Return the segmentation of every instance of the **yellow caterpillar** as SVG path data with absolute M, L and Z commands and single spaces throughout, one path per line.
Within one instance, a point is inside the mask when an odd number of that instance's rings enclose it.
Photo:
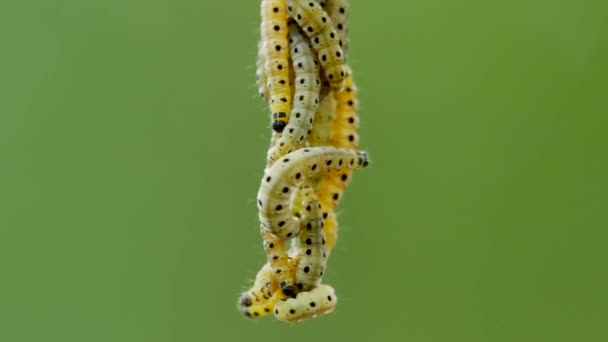
M 338 90 L 342 89 L 346 72 L 344 68 L 344 55 L 339 43 L 339 38 L 333 23 L 328 15 L 319 4 L 314 1 L 294 0 L 287 0 L 287 8 L 290 15 L 300 26 L 311 41 L 313 49 L 316 51 L 325 75 L 330 85 L 334 90 Z
M 238 304 L 239 308 L 245 312 L 250 307 L 264 302 L 271 298 L 276 289 L 274 282 L 272 269 L 269 263 L 266 263 L 257 274 L 252 288 L 241 294 Z
M 316 115 L 312 133 L 309 139 L 311 146 L 318 146 L 331 145 L 345 148 L 356 149 L 359 141 L 357 132 L 359 127 L 358 106 L 357 93 L 350 69 L 346 66 L 348 73 L 345 83 L 345 88 L 339 92 L 331 92 L 322 102 Z M 350 182 L 352 170 L 344 170 L 339 172 L 327 172 L 316 177 L 312 182 L 323 208 L 324 224 L 324 232 L 327 240 L 326 252 L 328 255 L 336 243 L 338 223 L 334 210 L 341 198 L 343 192 Z
M 295 294 L 295 290 L 293 286 L 293 276 L 290 271 L 289 258 L 285 246 L 285 241 L 277 238 L 264 229 L 261 229 L 261 234 L 264 241 L 264 249 L 266 253 L 268 261 L 274 274 L 274 278 L 278 283 L 281 290 L 287 296 L 291 296 Z
M 335 119 L 337 104 L 334 92 L 330 92 L 322 101 L 315 115 L 315 119 L 313 123 L 313 127 L 311 135 L 309 137 L 309 142 L 311 146 L 323 146 L 330 145 L 332 123 L 336 120 Z
M 290 298 L 280 290 L 276 280 L 273 277 L 273 272 L 270 263 L 266 263 L 259 272 L 253 287 L 252 289 L 242 294 L 239 300 L 239 308 L 246 317 L 253 318 L 268 316 L 273 313 L 273 309 L 277 301 Z M 292 278 L 294 277 L 297 265 L 295 260 L 290 259 L 288 271 Z M 261 291 L 263 287 L 264 296 L 260 298 L 257 298 L 253 295 Z M 295 293 L 290 296 L 295 297 Z M 263 284 L 259 284 L 262 282 L 266 282 Z
M 321 207 L 314 190 L 311 186 L 305 186 L 302 191 L 302 203 L 301 230 L 299 240 L 299 254 L 301 258 L 296 273 L 295 280 L 298 291 L 307 291 L 318 285 L 324 272 L 327 257 L 324 246 L 326 242 L 323 230 L 323 220 L 321 212 Z
M 295 73 L 295 86 L 294 100 L 289 122 L 283 131 L 282 135 L 278 140 L 271 148 L 268 153 L 268 166 L 285 154 L 304 146 L 307 142 L 312 128 L 314 116 L 319 104 L 319 95 L 321 84 L 319 73 L 319 67 L 315 56 L 306 39 L 299 30 L 297 24 L 293 23 L 289 25 L 289 34 L 293 69 Z
M 297 150 L 288 154 L 270 167 L 262 179 L 258 197 L 259 218 L 263 227 L 278 238 L 286 240 L 296 236 L 299 231 L 299 221 L 292 213 L 292 197 L 294 190 L 306 180 L 322 173 L 364 167 L 368 165 L 368 157 L 366 152 L 330 147 L 312 147 Z
M 338 300 L 334 290 L 331 286 L 321 284 L 310 291 L 300 292 L 296 297 L 278 301 L 274 306 L 274 314 L 277 319 L 288 322 L 294 322 L 309 319 L 332 312 L 335 308 Z
M 289 62 L 287 16 L 285 0 L 261 0 L 261 33 L 263 44 L 263 58 L 265 61 L 265 71 L 272 115 L 272 127 L 274 131 L 278 133 L 282 132 L 289 119 L 288 114 L 291 108 L 292 94 L 289 82 Z

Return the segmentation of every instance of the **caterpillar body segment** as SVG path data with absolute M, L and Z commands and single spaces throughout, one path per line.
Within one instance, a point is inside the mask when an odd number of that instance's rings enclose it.
M 348 47 L 349 43 L 349 37 L 350 7 L 349 0 L 326 0 L 327 5 L 325 9 L 332 20 L 334 24 L 339 37 L 341 44 L 340 45 L 345 55 L 347 54 Z
M 368 165 L 368 157 L 366 152 L 330 147 L 312 147 L 297 150 L 286 155 L 275 163 L 268 169 L 262 179 L 260 189 L 257 196 L 258 200 L 259 218 L 263 227 L 271 233 L 284 240 L 294 237 L 299 229 L 299 219 L 294 216 L 292 210 L 292 195 L 299 186 L 306 180 L 326 172 L 364 167 Z
M 274 316 L 281 321 L 294 322 L 310 319 L 322 315 L 330 313 L 335 309 L 338 301 L 335 291 L 331 286 L 322 284 L 309 291 L 300 292 L 296 297 L 278 301 L 274 307 Z
M 328 15 L 318 3 L 314 1 L 296 0 L 287 0 L 287 8 L 290 15 L 298 24 L 309 38 L 313 48 L 316 52 L 327 79 L 330 85 L 334 90 L 338 90 L 342 89 L 346 75 L 344 64 L 344 54 L 340 46 L 340 40 L 331 19 Z
M 299 251 L 300 259 L 296 274 L 295 281 L 298 291 L 307 291 L 313 288 L 319 284 L 324 273 L 327 256 L 325 252 L 325 246 L 326 242 L 323 227 L 323 220 L 321 206 L 314 190 L 311 186 L 305 186 L 302 191 L 302 201 L 301 230 L 299 238 Z
M 336 117 L 337 103 L 334 91 L 330 92 L 322 101 L 315 115 L 315 119 L 313 123 L 313 127 L 311 135 L 309 137 L 309 144 L 312 146 L 324 146 L 331 145 L 331 139 L 332 127 Z
M 265 62 L 264 68 L 266 73 L 269 102 L 270 102 L 272 129 L 278 133 L 282 132 L 289 120 L 288 116 L 291 109 L 292 90 L 289 81 L 289 60 L 287 18 L 286 4 L 284 0 L 261 0 L 261 33 L 263 44 L 263 54 Z

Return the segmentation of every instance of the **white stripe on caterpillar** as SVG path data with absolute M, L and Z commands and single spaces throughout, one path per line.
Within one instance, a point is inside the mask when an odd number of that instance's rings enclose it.
M 324 247 L 326 242 L 323 230 L 323 220 L 321 210 L 321 206 L 314 190 L 311 186 L 304 186 L 302 192 L 302 203 L 301 226 L 299 241 L 299 251 L 300 259 L 295 277 L 296 286 L 299 291 L 308 291 L 319 284 L 323 275 L 326 263 L 327 256 Z
M 265 69 L 268 85 L 271 113 L 272 125 L 273 130 L 278 133 L 282 132 L 289 119 L 288 114 L 291 108 L 292 95 L 291 86 L 289 83 L 289 56 L 287 36 L 288 32 L 287 25 L 287 16 L 285 0 L 261 0 L 261 33 L 263 44 L 263 50 L 265 62 Z
M 334 289 L 328 285 L 321 284 L 310 291 L 301 292 L 294 298 L 278 301 L 274 307 L 274 314 L 276 318 L 282 321 L 295 322 L 309 319 L 332 312 L 335 308 L 338 300 Z
M 366 152 L 330 147 L 312 147 L 297 150 L 288 154 L 270 167 L 262 179 L 257 199 L 258 199 L 259 219 L 264 228 L 279 238 L 285 240 L 295 237 L 299 231 L 299 219 L 294 217 L 292 195 L 297 187 L 304 181 L 321 173 L 364 167 L 368 165 L 368 157 Z
M 292 53 L 293 69 L 295 72 L 295 90 L 292 111 L 289 117 L 289 122 L 283 131 L 282 135 L 274 146 L 272 146 L 268 153 L 268 165 L 270 165 L 287 153 L 302 147 L 306 144 L 313 125 L 314 115 L 319 105 L 319 94 L 321 85 L 318 62 L 304 35 L 299 30 L 297 24 L 293 23 L 289 25 L 290 48 Z
M 340 41 L 333 23 L 328 15 L 319 4 L 314 1 L 294 0 L 287 0 L 287 8 L 290 15 L 302 28 L 305 33 L 310 39 L 314 50 L 316 51 L 325 75 L 334 91 L 342 89 L 346 73 L 344 69 L 344 55 L 342 50 L 339 45 Z

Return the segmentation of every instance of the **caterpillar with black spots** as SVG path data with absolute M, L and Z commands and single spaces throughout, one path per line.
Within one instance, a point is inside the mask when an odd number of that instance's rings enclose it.
M 340 41 L 342 42 L 341 47 L 346 57 L 349 43 L 350 13 L 350 5 L 348 0 L 326 0 L 327 4 L 326 10 L 329 16 L 333 22 L 337 31 Z
M 324 273 L 327 256 L 325 252 L 325 236 L 323 232 L 323 220 L 321 210 L 321 205 L 313 188 L 309 184 L 302 189 L 301 231 L 299 238 L 299 252 L 300 258 L 295 277 L 295 281 L 298 291 L 307 291 L 313 288 L 319 284 Z
M 283 300 L 290 297 L 286 295 L 279 289 L 279 285 L 274 277 L 274 273 L 270 263 L 266 263 L 258 273 L 253 288 L 241 295 L 238 305 L 242 313 L 249 318 L 255 318 L 267 316 L 272 314 L 275 305 L 279 300 Z M 289 258 L 288 269 L 288 273 L 293 277 L 296 271 L 297 261 Z M 291 297 L 296 297 L 294 292 Z M 263 292 L 263 296 L 259 295 Z
M 319 4 L 312 0 L 287 0 L 287 9 L 290 15 L 302 28 L 306 35 L 310 38 L 313 48 L 317 54 L 325 75 L 331 87 L 335 90 L 339 90 L 343 88 L 346 72 L 344 68 L 344 54 L 340 44 L 341 42 L 336 31 L 332 20 Z
M 338 299 L 333 288 L 328 285 L 322 284 L 309 291 L 300 292 L 296 297 L 278 301 L 274 306 L 274 316 L 281 321 L 294 322 L 310 319 L 322 315 L 330 313 L 335 309 Z
M 320 72 L 316 56 L 308 44 L 307 39 L 299 30 L 298 25 L 292 22 L 289 26 L 289 37 L 293 69 L 295 73 L 295 90 L 292 111 L 289 117 L 290 119 L 281 136 L 278 140 L 270 149 L 267 157 L 269 165 L 287 153 L 295 150 L 304 146 L 308 140 L 312 127 L 315 113 L 319 105 L 320 88 L 321 88 Z
M 299 221 L 292 211 L 292 197 L 294 190 L 306 180 L 325 172 L 359 168 L 368 166 L 368 156 L 366 152 L 332 147 L 312 147 L 297 150 L 286 155 L 270 167 L 263 176 L 257 198 L 258 200 L 259 218 L 263 227 L 278 238 L 285 240 L 295 237 L 299 232 Z
M 270 102 L 272 129 L 278 133 L 282 132 L 289 120 L 288 116 L 291 109 L 292 93 L 289 75 L 289 60 L 287 19 L 288 15 L 286 11 L 286 5 L 285 0 L 261 0 L 261 33 L 263 44 L 263 60 L 265 60 L 265 74 L 267 81 L 268 97 Z
M 273 277 L 272 269 L 269 263 L 267 263 L 258 271 L 252 288 L 242 293 L 239 298 L 238 305 L 241 310 L 245 312 L 251 307 L 269 300 L 273 295 L 276 290 L 275 281 Z
M 348 76 L 345 80 L 345 85 L 344 89 L 333 94 L 336 102 L 335 107 L 335 116 L 330 124 L 328 140 L 330 144 L 334 146 L 356 150 L 359 144 L 359 137 L 358 133 L 359 125 L 359 107 L 356 86 L 354 82 L 352 72 L 347 65 Z M 350 183 L 352 175 L 352 170 L 345 170 L 338 172 L 331 172 L 323 174 L 318 178 L 314 184 L 316 190 L 324 211 L 325 224 L 324 229 L 327 241 L 326 249 L 328 254 L 333 249 L 337 236 L 337 220 L 335 216 L 334 210 L 341 200 L 344 192 Z

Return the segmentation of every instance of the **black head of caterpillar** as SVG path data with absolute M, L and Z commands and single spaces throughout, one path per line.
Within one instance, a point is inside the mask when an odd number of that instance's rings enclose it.
M 297 188 L 305 181 L 323 172 L 336 171 L 366 167 L 368 163 L 367 153 L 360 151 L 330 147 L 312 147 L 298 150 L 290 153 L 272 165 L 263 176 L 257 198 L 258 198 L 259 219 L 264 229 L 277 236 L 285 236 L 285 232 L 296 232 L 299 228 L 299 220 L 294 216 L 292 196 Z

